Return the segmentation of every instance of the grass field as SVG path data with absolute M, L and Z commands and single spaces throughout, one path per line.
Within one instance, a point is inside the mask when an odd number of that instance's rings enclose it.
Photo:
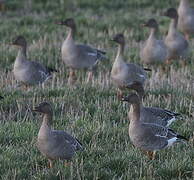
M 187 66 L 182 67 L 176 62 L 170 68 L 169 73 L 159 77 L 158 71 L 154 70 L 149 74 L 149 78 L 146 83 L 146 97 L 143 103 L 148 106 L 155 106 L 169 109 L 183 114 L 182 119 L 173 124 L 172 128 L 191 139 L 188 145 L 178 144 L 168 149 L 160 151 L 157 155 L 157 160 L 151 161 L 132 145 L 128 136 L 128 123 L 127 114 L 129 105 L 118 101 L 115 90 L 109 78 L 116 51 L 116 46 L 108 40 L 118 32 L 124 32 L 127 40 L 126 57 L 129 61 L 139 63 L 139 42 L 146 39 L 149 30 L 140 28 L 141 23 L 151 17 L 156 18 L 160 24 L 160 35 L 165 34 L 168 29 L 169 19 L 159 16 L 167 7 L 178 7 L 179 0 L 154 1 L 150 0 L 87 0 L 57 0 L 53 1 L 47 0 L 7 0 L 6 11 L 0 14 L 1 19 L 0 24 L 0 95 L 6 97 L 0 103 L 0 179 L 6 180 L 11 179 L 44 179 L 53 180 L 58 179 L 111 180 L 140 179 L 145 180 L 158 179 L 194 179 L 194 142 L 193 138 L 194 122 L 193 118 L 194 82 L 194 56 L 193 51 L 194 45 L 191 41 L 191 54 Z M 54 129 L 64 129 L 78 138 L 84 145 L 85 151 L 77 153 L 73 160 L 73 164 L 69 167 L 64 167 L 63 162 L 57 161 L 53 169 L 47 169 L 47 161 L 36 148 L 35 143 L 41 121 L 41 116 L 32 113 L 30 108 L 44 101 L 50 101 L 55 111 L 53 125 Z M 99 64 L 94 80 L 91 84 L 86 84 L 86 71 L 78 72 L 79 82 L 76 88 L 68 88 L 67 83 L 67 70 L 61 60 L 60 47 L 67 33 L 67 29 L 53 23 L 69 17 L 74 17 L 78 26 L 77 41 L 89 44 L 107 51 L 108 60 Z M 17 54 L 17 48 L 9 45 L 13 38 L 20 34 L 25 36 L 28 41 L 28 57 L 60 70 L 44 87 L 33 87 L 27 92 L 15 87 L 16 83 L 12 71 L 14 61 Z

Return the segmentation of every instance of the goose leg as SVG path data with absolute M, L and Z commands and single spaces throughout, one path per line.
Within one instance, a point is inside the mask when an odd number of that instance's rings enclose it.
M 148 156 L 150 160 L 154 160 L 156 155 L 156 152 L 154 151 L 147 151 L 147 156 Z
M 48 167 L 51 168 L 53 168 L 53 164 L 52 160 L 49 159 L 49 163 Z
M 92 81 L 93 77 L 93 71 L 89 71 L 88 73 L 87 82 L 88 83 Z
M 69 85 L 73 85 L 77 79 L 76 76 L 75 71 L 71 69 L 69 73 L 68 83 Z
M 28 91 L 28 85 L 24 84 L 23 83 L 23 88 L 21 88 L 25 91 Z
M 67 166 L 71 166 L 72 162 L 70 161 L 68 161 L 64 163 L 64 166 L 69 167 Z
M 160 78 L 168 72 L 168 65 L 164 64 L 160 64 L 162 65 L 159 65 L 158 70 L 159 78 Z
M 182 67 L 185 67 L 187 65 L 186 60 L 182 59 L 181 62 L 180 62 Z
M 118 99 L 122 99 L 123 97 L 123 92 L 119 89 L 118 88 L 117 95 Z
M 186 33 L 185 35 L 185 39 L 189 42 L 189 34 Z
M 165 64 L 167 65 L 171 65 L 172 64 L 172 60 L 170 59 L 166 59 Z

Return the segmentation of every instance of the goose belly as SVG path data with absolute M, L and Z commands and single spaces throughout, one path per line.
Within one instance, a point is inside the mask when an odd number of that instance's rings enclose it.
M 121 71 L 123 70 L 120 71 L 120 70 L 116 68 L 117 69 L 113 69 L 111 72 L 111 77 L 113 81 L 114 84 L 120 87 L 125 86 L 127 82 L 126 80 L 128 80 L 128 74 L 125 70 Z
M 182 58 L 186 57 L 187 53 L 187 48 L 184 43 L 182 39 L 178 38 L 174 39 L 176 40 L 168 40 L 166 44 L 168 48 L 169 52 L 168 53 L 168 58 L 176 58 L 174 59 L 178 58 L 182 57 Z
M 62 54 L 62 60 L 66 65 L 68 67 L 75 68 L 79 68 L 78 63 L 79 63 L 79 59 L 77 53 L 76 54 L 76 49 L 68 46 L 64 43 L 62 46 L 61 52 Z
M 16 80 L 26 83 L 28 82 L 28 78 L 29 74 L 28 72 L 28 68 L 25 67 L 27 66 L 24 66 L 20 65 L 22 66 L 17 66 L 17 64 L 15 64 L 14 67 L 14 75 L 16 79 Z
M 60 144 L 56 142 L 55 141 L 54 139 L 44 140 L 46 139 L 42 140 L 44 139 L 38 139 L 37 144 L 38 150 L 45 156 L 51 159 L 58 159 L 65 160 L 63 159 L 70 160 L 72 158 L 75 153 L 75 152 L 72 148 L 71 146 L 65 146 L 65 144 L 63 143 Z

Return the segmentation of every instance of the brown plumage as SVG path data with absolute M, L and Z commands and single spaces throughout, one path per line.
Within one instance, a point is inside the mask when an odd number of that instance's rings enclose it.
M 143 87 L 142 88 L 143 90 L 144 83 L 147 77 L 145 72 L 144 69 L 137 65 L 133 63 L 126 63 L 123 56 L 124 56 L 125 39 L 123 34 L 118 34 L 113 37 L 113 41 L 119 44 L 119 45 L 116 57 L 112 67 L 111 74 L 111 78 L 115 86 L 119 89 L 118 94 L 119 98 L 123 96 L 121 92 L 125 89 L 133 89 L 134 84 L 138 84 Z
M 180 0 L 180 3 L 178 9 L 178 13 L 179 17 L 178 22 L 178 29 L 182 32 L 184 33 L 186 39 L 189 41 L 190 37 L 194 35 L 194 10 L 190 5 L 189 0 Z
M 167 59 L 168 61 L 176 59 L 180 59 L 185 60 L 188 54 L 188 48 L 189 46 L 187 41 L 183 35 L 179 32 L 178 32 L 177 28 L 178 18 L 178 14 L 175 8 L 170 8 L 163 14 L 166 16 L 170 18 L 171 20 L 171 21 L 168 32 L 167 36 L 165 38 L 165 43 L 168 49 L 168 54 Z
M 142 97 L 140 97 L 140 120 L 145 123 L 152 123 L 164 126 L 170 126 L 172 122 L 174 122 L 180 114 L 164 109 L 156 107 L 144 107 L 142 103 Z M 128 113 L 129 120 L 132 119 L 133 113 L 133 108 L 134 107 L 130 106 L 130 111 Z M 129 102 L 130 100 L 131 94 L 127 96 L 122 98 L 122 102 L 123 101 Z M 136 90 L 138 91 L 138 86 L 136 86 Z
M 140 104 L 141 100 L 140 99 L 135 93 L 131 93 L 128 98 L 128 102 L 132 104 L 133 109 L 132 110 L 132 116 L 129 127 L 129 136 L 133 144 L 140 149 L 144 151 L 148 152 L 149 157 L 154 160 L 154 153 L 155 151 L 163 149 L 172 145 L 176 142 L 188 140 L 188 139 L 176 133 L 172 130 L 164 126 L 159 125 L 155 123 L 145 123 L 141 121 L 141 116 L 140 111 L 141 113 Z
M 140 51 L 140 56 L 142 63 L 151 65 L 164 64 L 165 61 L 167 56 L 167 49 L 163 41 L 156 38 L 156 33 L 158 30 L 158 24 L 156 20 L 154 19 L 150 19 L 142 25 L 145 27 L 151 28 L 150 29 L 150 34 L 148 38 L 142 45 Z
M 70 72 L 68 82 L 70 84 L 74 84 L 76 80 L 75 71 L 77 69 L 88 69 L 89 71 L 87 82 L 88 80 L 88 82 L 92 80 L 93 73 L 92 72 L 97 63 L 101 60 L 103 60 L 107 58 L 105 56 L 106 52 L 97 49 L 87 45 L 83 44 L 76 44 L 74 40 L 76 33 L 76 25 L 74 19 L 70 18 L 63 21 L 57 23 L 57 24 L 66 26 L 70 29 L 68 34 L 64 42 L 63 43 L 61 48 L 62 58 L 63 61 L 70 70 Z
M 27 43 L 24 37 L 22 36 L 17 36 L 15 40 L 12 43 L 12 45 L 18 46 L 19 48 L 18 54 L 14 63 L 14 70 L 13 68 L 14 75 L 17 81 L 26 85 L 32 85 L 41 84 L 52 77 L 52 72 L 56 72 L 56 70 L 45 66 L 35 61 L 31 61 L 27 59 L 26 48 L 27 50 Z
M 43 119 L 42 124 L 39 131 L 37 141 L 37 146 L 39 150 L 44 156 L 48 158 L 50 164 L 49 167 L 53 167 L 53 160 L 71 160 L 74 155 L 76 151 L 83 150 L 82 144 L 75 138 L 73 137 L 69 134 L 64 131 L 60 130 L 55 130 L 51 129 L 53 112 L 52 108 L 50 104 L 46 102 L 43 102 L 34 108 L 33 111 L 39 112 L 43 114 Z

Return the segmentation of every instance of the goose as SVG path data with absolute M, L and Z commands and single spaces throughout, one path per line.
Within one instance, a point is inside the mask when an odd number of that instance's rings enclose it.
M 139 97 L 136 93 L 131 93 L 127 99 L 129 103 L 131 103 L 133 108 L 132 111 L 132 118 L 130 119 L 129 130 L 129 136 L 134 146 L 140 149 L 147 154 L 150 159 L 153 160 L 155 159 L 155 155 L 156 151 L 158 151 L 173 145 L 174 143 L 179 142 L 185 142 L 189 140 L 184 136 L 180 135 L 171 129 L 167 127 L 160 125 L 156 123 L 146 123 L 141 121 L 141 106 L 140 108 L 141 101 Z
M 66 26 L 70 29 L 68 34 L 64 42 L 63 43 L 61 48 L 62 58 L 63 61 L 69 69 L 69 73 L 68 84 L 72 85 L 73 84 L 75 83 L 77 78 L 76 77 L 75 70 L 80 69 L 88 69 L 89 71 L 88 75 L 87 82 L 91 82 L 93 75 L 93 70 L 99 61 L 106 59 L 105 54 L 107 53 L 103 51 L 84 44 L 77 44 L 74 39 L 76 34 L 76 26 L 75 22 L 73 18 L 69 18 L 63 21 L 57 22 L 57 24 Z
M 156 107 L 147 107 L 143 106 L 143 105 L 142 101 L 143 97 L 139 97 L 140 99 L 140 119 L 142 122 L 149 123 L 155 123 L 159 125 L 166 126 L 168 127 L 169 126 L 175 121 L 177 120 L 177 119 L 181 114 L 174 112 L 173 112 L 169 110 Z M 129 120 L 132 119 L 133 113 L 133 106 L 130 106 L 130 109 L 128 113 Z M 131 93 L 130 95 L 123 97 L 122 100 L 123 101 L 129 102 L 131 97 Z M 137 84 L 135 89 L 139 89 L 138 85 Z M 140 89 L 141 91 L 141 86 Z
M 111 72 L 111 78 L 113 83 L 118 89 L 118 90 L 117 94 L 119 98 L 122 98 L 123 96 L 123 90 L 128 89 L 133 89 L 134 84 L 139 84 L 140 87 L 141 85 L 141 90 L 142 96 L 144 93 L 144 83 L 147 77 L 146 73 L 143 68 L 133 63 L 126 63 L 124 59 L 124 55 L 125 39 L 123 34 L 119 33 L 115 35 L 112 40 L 113 41 L 119 44 L 116 57 L 113 64 Z
M 37 141 L 37 146 L 39 150 L 49 161 L 49 168 L 53 168 L 53 160 L 57 160 L 70 161 L 74 155 L 76 151 L 80 151 L 83 150 L 83 147 L 79 140 L 75 138 L 66 132 L 62 130 L 53 130 L 51 126 L 52 126 L 52 122 L 53 114 L 52 106 L 47 102 L 42 102 L 37 106 L 33 108 L 33 111 L 38 112 L 43 114 L 43 117 L 42 124 L 39 131 Z
M 164 64 L 165 61 L 167 57 L 167 52 L 168 54 L 167 48 L 165 44 L 162 40 L 158 40 L 156 37 L 156 33 L 158 30 L 158 24 L 156 20 L 154 19 L 150 19 L 142 25 L 145 27 L 151 28 L 150 29 L 150 34 L 148 38 L 143 44 L 140 50 L 140 58 L 143 64 L 148 64 L 153 65 L 160 64 Z
M 178 13 L 179 17 L 178 20 L 178 29 L 183 33 L 184 33 L 186 39 L 189 41 L 190 37 L 194 35 L 194 10 L 190 5 L 189 0 L 180 0 L 180 3 L 178 9 Z
M 177 10 L 173 8 L 169 8 L 164 14 L 166 16 L 170 18 L 171 18 L 171 22 L 169 28 L 167 36 L 165 38 L 165 43 L 168 49 L 168 55 L 167 60 L 169 61 L 175 59 L 180 59 L 185 60 L 186 56 L 187 58 L 188 50 L 188 46 L 189 46 L 187 41 L 183 35 L 179 32 L 177 31 L 178 15 Z
M 27 59 L 26 48 L 27 50 L 27 44 L 26 39 L 22 36 L 17 36 L 13 42 L 12 41 L 12 45 L 19 47 L 18 55 L 17 56 L 14 63 L 14 67 L 13 72 L 15 77 L 18 82 L 25 85 L 26 86 L 30 86 L 44 83 L 46 81 L 52 77 L 52 72 L 57 72 L 57 70 L 50 68 L 39 63 L 35 61 L 31 61 Z

